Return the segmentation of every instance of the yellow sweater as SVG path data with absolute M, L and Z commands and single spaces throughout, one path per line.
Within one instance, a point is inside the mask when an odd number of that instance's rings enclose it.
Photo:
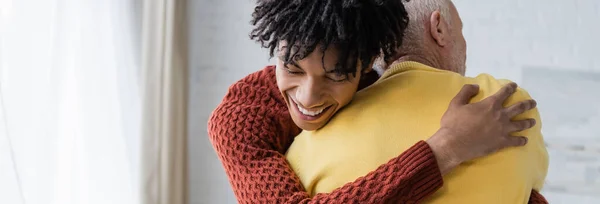
M 329 192 L 368 173 L 397 156 L 420 140 L 426 140 L 439 129 L 441 117 L 446 110 L 450 101 L 458 92 L 464 84 L 480 84 L 480 92 L 471 102 L 476 102 L 495 93 L 508 81 L 495 79 L 490 75 L 482 74 L 474 78 L 465 77 L 455 73 L 434 68 L 415 62 L 403 62 L 392 67 L 373 85 L 356 94 L 353 102 L 342 110 L 324 127 L 316 131 L 303 131 L 295 140 L 287 152 L 287 159 L 307 190 L 312 195 Z M 462 164 L 444 177 L 444 186 L 429 199 L 426 203 L 496 203 L 500 204 L 515 203 L 527 203 L 532 189 L 538 190 L 542 188 L 548 167 L 548 157 L 541 132 L 541 123 L 538 111 L 534 109 L 518 116 L 513 119 L 536 118 L 537 125 L 516 135 L 528 136 L 529 142 L 525 147 L 506 149 L 486 157 Z M 526 91 L 520 89 L 506 101 L 505 106 L 530 98 Z

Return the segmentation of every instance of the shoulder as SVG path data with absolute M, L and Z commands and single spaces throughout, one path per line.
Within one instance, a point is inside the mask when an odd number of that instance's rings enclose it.
M 223 100 L 222 103 L 230 102 L 234 102 L 244 104 L 260 103 L 260 101 L 253 100 L 255 97 L 268 96 L 272 95 L 276 97 L 278 92 L 275 75 L 275 66 L 268 66 L 263 69 L 256 72 L 250 74 L 236 82 L 229 87 L 228 91 Z
M 226 137 L 228 138 L 251 139 L 256 136 L 265 139 L 271 138 L 271 134 L 288 135 L 287 130 L 295 130 L 284 100 L 278 90 L 275 78 L 275 70 L 274 66 L 268 66 L 262 70 L 252 73 L 230 86 L 227 93 L 221 102 L 212 113 L 208 122 L 208 131 L 209 135 L 212 139 Z M 243 138 L 239 135 L 245 135 Z
M 255 108 L 268 107 L 277 108 L 281 106 L 285 103 L 279 93 L 276 82 L 275 75 L 275 70 L 274 66 L 268 66 L 263 69 L 250 74 L 236 82 L 229 87 L 228 91 L 221 102 L 217 107 L 213 113 L 211 119 L 218 117 L 234 109 L 246 108 L 257 109 Z
M 505 85 L 510 83 L 514 81 L 506 79 L 498 79 L 489 74 L 479 74 L 475 79 L 481 86 L 481 91 L 485 93 L 486 97 L 495 93 L 501 88 Z M 532 98 L 527 90 L 521 87 L 518 87 L 517 91 L 506 101 L 511 104 L 524 100 L 532 99 Z
M 250 84 L 258 86 L 265 86 L 263 87 L 269 86 L 276 85 L 275 67 L 274 65 L 270 65 L 260 70 L 250 74 L 236 82 L 236 84 L 239 83 L 243 83 Z

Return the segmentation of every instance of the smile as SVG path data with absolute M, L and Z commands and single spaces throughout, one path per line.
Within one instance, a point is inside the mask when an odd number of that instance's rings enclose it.
M 306 121 L 314 121 L 318 119 L 331 107 L 333 107 L 330 105 L 319 109 L 313 110 L 306 110 L 308 109 L 302 107 L 295 101 L 289 96 L 288 95 L 288 99 L 293 107 L 296 107 L 293 109 L 296 109 L 299 114 L 300 118 Z
M 318 115 L 322 113 L 326 108 L 324 108 L 314 111 L 310 111 L 305 109 L 301 107 L 299 106 L 301 105 L 296 104 L 298 108 L 299 111 L 303 114 L 309 116 L 313 116 L 313 117 Z

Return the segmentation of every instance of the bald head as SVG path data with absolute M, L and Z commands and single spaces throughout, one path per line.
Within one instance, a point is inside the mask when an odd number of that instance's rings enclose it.
M 399 49 L 400 55 L 398 61 L 416 61 L 434 67 L 455 72 L 464 75 L 466 65 L 466 43 L 462 33 L 462 23 L 457 10 L 453 3 L 449 0 L 408 0 L 404 3 L 409 16 L 409 23 L 404 36 L 402 45 Z M 380 64 L 380 69 L 384 67 Z

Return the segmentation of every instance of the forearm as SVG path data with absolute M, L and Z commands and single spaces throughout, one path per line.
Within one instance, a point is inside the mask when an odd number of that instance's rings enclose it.
M 421 141 L 398 156 L 365 176 L 358 179 L 339 188 L 328 194 L 318 194 L 312 199 L 322 199 L 327 202 L 344 203 L 395 203 L 418 202 L 437 191 L 442 186 L 443 181 L 433 153 L 427 143 Z
M 372 172 L 327 194 L 318 194 L 311 198 L 304 188 L 301 182 L 286 160 L 284 153 L 287 148 L 287 143 L 294 137 L 288 135 L 292 131 L 287 131 L 278 124 L 272 124 L 268 121 L 281 121 L 279 120 L 268 120 L 271 116 L 260 116 L 264 120 L 257 120 L 258 116 L 251 111 L 261 109 L 241 107 L 237 110 L 251 110 L 243 117 L 212 117 L 209 123 L 209 134 L 211 142 L 225 169 L 239 203 L 393 203 L 418 202 L 430 195 L 442 186 L 442 177 L 435 156 L 427 143 L 421 141 L 397 157 L 382 165 Z M 226 116 L 231 107 L 216 110 L 214 114 Z M 252 118 L 253 123 L 238 120 Z
M 440 129 L 431 137 L 426 141 L 429 145 L 435 157 L 441 173 L 442 175 L 446 174 L 456 167 L 462 162 L 454 155 L 447 149 L 447 143 L 446 139 L 449 133 L 443 129 Z
M 391 160 L 374 171 L 327 194 L 318 194 L 312 198 L 304 189 L 300 181 L 288 164 L 283 155 L 275 151 L 255 148 L 248 146 L 239 149 L 247 149 L 255 152 L 248 152 L 238 155 L 264 155 L 265 157 L 251 159 L 243 159 L 239 156 L 235 157 L 231 154 L 234 150 L 223 147 L 216 148 L 225 168 L 239 203 L 393 203 L 418 202 L 430 195 L 442 186 L 442 178 L 434 156 L 426 142 L 420 142 L 398 157 Z

